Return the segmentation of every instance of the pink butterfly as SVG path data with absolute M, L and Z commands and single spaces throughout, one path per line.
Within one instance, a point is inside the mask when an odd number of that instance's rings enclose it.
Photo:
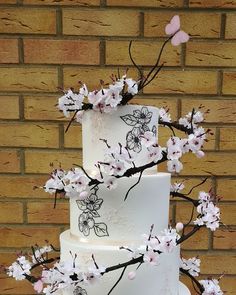
M 171 37 L 171 42 L 173 46 L 177 46 L 188 41 L 189 39 L 189 35 L 185 32 L 181 30 L 180 29 L 180 19 L 178 15 L 175 15 L 171 20 L 169 24 L 166 25 L 165 30 L 166 34 L 169 35 L 173 35 L 172 39 Z

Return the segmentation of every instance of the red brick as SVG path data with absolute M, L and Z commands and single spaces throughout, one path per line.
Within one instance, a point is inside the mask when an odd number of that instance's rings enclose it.
M 101 88 L 100 81 L 101 80 L 105 81 L 105 83 L 111 83 L 112 81 L 110 77 L 113 74 L 117 75 L 117 67 L 110 68 L 106 67 L 64 67 L 63 72 L 64 88 L 67 89 L 73 87 L 78 87 L 78 81 L 81 81 L 87 85 L 89 91 L 93 91 L 95 89 L 99 89 Z M 127 76 L 134 79 L 137 79 L 138 75 L 136 70 L 132 68 L 130 68 L 128 72 Z M 127 68 L 125 67 L 119 67 L 120 71 L 121 76 L 122 75 L 126 72 Z
M 202 228 L 196 233 L 188 239 L 181 243 L 181 249 L 184 250 L 193 250 L 197 249 L 201 250 L 208 249 L 208 231 L 206 228 Z M 192 228 L 190 225 L 189 228 L 185 233 L 188 233 Z M 177 220 L 176 220 L 177 222 L 179 221 Z
M 234 0 L 200 0 L 190 0 L 189 2 L 189 6 L 192 7 L 202 7 L 207 8 L 207 7 L 224 8 L 235 8 L 236 6 L 236 1 Z
M 0 202 L 0 223 L 22 223 L 23 221 L 23 204 L 19 202 Z M 14 212 L 14 214 L 10 214 L 13 212 Z
M 220 129 L 220 149 L 223 150 L 236 150 L 236 129 L 232 127 L 223 127 L 221 128 Z
M 68 209 L 69 203 L 68 199 L 66 203 L 57 202 L 56 208 L 53 208 L 53 202 L 48 203 L 44 202 L 28 202 L 27 205 L 27 209 L 28 223 L 38 223 L 42 224 L 46 223 L 51 224 L 69 223 L 69 211 Z
M 17 150 L 0 150 L 0 172 L 7 173 L 16 173 L 20 172 L 20 156 Z
M 0 63 L 17 63 L 19 62 L 18 49 L 18 40 L 16 39 L 1 39 L 0 42 Z
M 82 127 L 81 125 L 77 123 L 76 125 L 72 126 L 71 125 L 69 129 L 64 135 L 64 146 L 67 148 L 82 148 Z M 66 124 L 64 130 L 65 130 L 67 126 Z
M 70 40 L 66 40 L 32 39 L 25 39 L 24 42 L 24 59 L 25 63 L 53 64 L 81 64 L 92 65 L 99 64 L 99 55 L 100 57 L 99 48 L 99 41 Z
M 203 94 L 215 94 L 217 91 L 217 73 L 209 71 L 184 71 L 162 70 L 158 75 L 145 89 L 144 87 L 144 93 L 162 93 L 185 94 L 190 93 Z
M 163 8 L 172 7 L 182 7 L 183 3 L 183 0 L 131 0 L 127 1 L 113 0 L 107 0 L 107 5 L 116 6 L 132 6 L 151 7 L 159 7 Z
M 235 201 L 236 199 L 236 179 L 232 178 L 227 179 L 223 178 L 219 178 L 218 180 L 217 178 L 217 194 L 221 197 L 223 201 Z
M 194 99 L 183 99 L 182 102 L 182 117 L 194 108 L 197 109 L 201 105 L 203 105 L 202 112 L 206 112 L 209 108 L 209 113 L 205 114 L 204 117 L 205 118 L 204 122 L 209 123 L 236 123 L 236 118 L 235 114 L 236 110 L 236 104 L 234 99 L 225 100 L 223 99 L 202 100 Z
M 63 12 L 63 34 L 68 35 L 77 35 L 110 36 L 138 36 L 139 32 L 139 13 L 135 11 L 113 10 L 72 10 L 64 9 Z
M 17 96 L 0 96 L 0 118 L 3 119 L 19 119 L 19 97 Z
M 64 117 L 64 116 L 62 112 L 60 112 L 57 106 L 58 100 L 59 97 L 63 95 L 62 92 L 60 95 L 54 96 L 38 96 L 34 95 L 30 96 L 24 96 L 24 118 L 27 120 L 69 120 Z
M 57 69 L 53 68 L 31 67 L 32 68 L 24 67 L 20 67 L 12 68 L 2 67 L 0 70 L 0 87 L 2 91 L 23 91 L 27 92 L 31 91 L 42 92 L 53 92 L 57 91 L 58 84 Z
M 222 93 L 224 94 L 228 94 L 228 95 L 232 94 L 236 94 L 236 72 L 224 72 L 223 75 L 223 82 Z
M 49 164 L 54 164 L 54 168 L 62 167 L 62 169 L 67 169 L 67 170 L 73 167 L 73 164 L 76 164 L 81 165 L 82 160 L 81 159 L 81 152 L 79 151 L 75 152 L 75 151 L 68 152 L 70 151 L 63 151 L 63 150 L 59 152 L 57 151 L 34 151 L 28 150 L 26 151 L 25 152 L 25 157 L 26 173 L 50 173 L 53 169 L 51 165 Z
M 57 1 L 53 0 L 23 0 L 23 4 L 32 5 L 33 5 L 37 4 L 42 6 L 45 5 L 67 5 L 71 6 L 75 5 L 84 6 L 99 6 L 100 4 L 100 0 L 55 0 Z
M 200 42 L 188 42 L 186 50 L 186 65 L 197 66 L 201 66 L 234 67 L 236 64 L 236 43 L 231 43 L 219 41 L 217 42 L 206 43 Z
M 0 0 L 0 4 L 16 4 L 17 2 L 17 0 Z
M 225 38 L 228 39 L 235 39 L 236 37 L 236 30 L 235 26 L 236 18 L 235 14 L 229 14 L 231 13 L 227 14 L 226 15 L 226 21 L 225 34 Z M 235 8 L 236 6 L 236 0 L 235 2 Z
M 45 10 L 38 8 L 22 8 L 16 7 L 18 8 L 2 8 L 0 12 L 0 33 L 14 33 L 37 34 L 56 34 L 56 14 L 55 10 L 49 9 Z M 34 21 L 39 20 L 41 21 Z
M 235 175 L 236 155 L 235 153 L 226 153 L 212 152 L 208 152 L 203 158 L 199 160 L 195 155 L 190 154 L 184 155 L 182 159 L 181 157 L 181 163 L 182 161 L 184 167 L 182 171 L 181 170 L 181 175 L 204 175 L 208 176 L 212 174 L 221 176 L 228 175 Z
M 221 229 L 218 229 L 215 233 L 214 231 L 214 236 L 213 245 L 215 249 L 236 249 L 236 233 L 235 229 L 232 229 L 226 225 L 226 226 Z
M 216 13 L 203 13 L 186 11 L 183 13 L 177 13 L 180 17 L 181 24 L 181 28 L 189 34 L 190 34 L 191 38 L 218 38 L 220 33 L 220 14 Z M 165 31 L 165 26 L 169 23 L 171 19 L 177 12 L 167 12 L 163 11 L 161 12 L 145 12 L 144 25 L 144 35 L 147 37 L 157 37 L 161 36 L 162 37 L 166 36 Z
M 157 57 L 162 45 L 162 42 L 138 42 L 134 41 L 132 45 L 132 56 L 135 61 L 137 65 L 154 65 L 157 59 Z M 106 64 L 113 65 L 132 65 L 128 52 L 129 42 L 123 41 L 106 41 Z M 180 47 L 173 47 L 169 43 L 159 63 L 165 62 L 166 66 L 176 66 L 180 65 Z
M 29 124 L 25 123 L 21 124 L 0 124 L 0 136 L 2 139 L 0 145 L 3 146 L 26 147 L 38 147 L 51 148 L 55 148 L 59 147 L 59 133 L 58 126 L 33 123 Z
M 58 239 L 60 233 L 58 228 L 56 227 L 20 227 L 14 226 L 16 227 L 1 227 L 0 230 L 0 239 L 1 247 L 7 247 L 11 248 L 20 247 L 30 247 L 36 244 L 40 245 L 44 245 L 46 244 L 45 240 L 47 240 L 56 247 L 57 247 L 59 243 Z
M 32 199 L 41 198 L 52 199 L 53 197 L 47 193 L 41 188 L 42 189 L 34 189 L 35 186 L 40 187 L 42 187 L 50 177 L 49 173 L 48 175 L 40 176 L 39 175 L 35 176 L 22 175 L 12 176 L 0 175 L 0 198 L 4 200 L 4 199 L 9 198 L 34 198 Z M 48 172 L 51 172 L 52 168 L 51 170 Z
M 219 205 L 221 213 L 221 221 L 222 223 L 228 225 L 226 226 L 232 225 L 236 225 L 236 203 L 219 203 Z

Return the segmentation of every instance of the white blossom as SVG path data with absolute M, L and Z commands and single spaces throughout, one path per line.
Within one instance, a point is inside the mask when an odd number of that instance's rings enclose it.
M 162 122 L 169 122 L 167 123 L 171 122 L 171 117 L 168 111 L 164 108 L 160 108 L 159 111 L 159 116 Z
M 197 211 L 199 214 L 197 218 L 194 222 L 194 224 L 201 226 L 205 225 L 208 228 L 212 231 L 214 231 L 219 227 L 220 215 L 220 209 L 212 202 L 211 197 L 208 193 L 203 192 L 199 192 L 199 204 L 197 207 Z
M 163 149 L 158 145 L 153 145 L 148 148 L 148 152 L 147 157 L 148 157 L 148 161 L 156 163 L 162 159 L 163 157 L 163 152 L 162 154 Z
M 12 263 L 12 265 L 8 267 L 7 274 L 11 277 L 15 278 L 17 280 L 24 280 L 25 278 L 25 274 L 28 275 L 30 275 L 30 271 L 31 269 L 32 263 L 25 258 L 25 256 L 19 256 L 16 261 Z
M 52 194 L 56 192 L 56 190 L 63 190 L 65 185 L 65 181 L 64 183 L 65 177 L 65 171 L 61 169 L 57 169 L 52 172 L 51 177 L 46 183 L 44 187 L 45 192 Z
M 173 160 L 171 160 L 167 161 L 167 167 L 169 172 L 178 173 L 183 169 L 183 165 L 179 160 L 175 159 Z
M 145 133 L 141 135 L 141 141 L 142 145 L 148 148 L 151 146 L 156 144 L 157 142 L 156 136 L 153 132 L 149 131 L 145 131 L 147 132 L 143 132 Z
M 200 280 L 199 282 L 204 288 L 204 293 L 203 291 L 202 295 L 223 295 L 223 291 L 222 293 L 220 286 L 219 285 L 219 281 L 215 279 L 211 279 L 213 280 Z
M 176 182 L 173 184 L 171 184 L 170 189 L 171 192 L 179 192 L 183 190 L 185 186 L 184 186 L 183 182 L 180 183 Z
M 185 258 L 180 259 L 180 267 L 189 272 L 189 274 L 195 277 L 195 276 L 199 276 L 200 270 L 200 266 L 201 260 L 195 257 L 187 259 L 183 259 Z

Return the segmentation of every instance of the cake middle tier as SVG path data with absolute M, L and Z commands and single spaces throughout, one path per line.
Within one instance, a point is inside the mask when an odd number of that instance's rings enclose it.
M 163 230 L 168 227 L 169 207 L 170 181 L 170 173 L 157 173 L 153 174 L 147 174 L 142 176 L 140 182 L 135 186 L 139 178 L 139 174 L 128 178 L 122 178 L 117 180 L 118 184 L 116 189 L 110 191 L 101 184 L 98 189 L 92 190 L 89 196 L 85 200 L 81 200 L 70 198 L 70 229 L 71 235 L 77 237 L 81 242 L 85 240 L 89 242 L 103 243 L 104 241 L 113 242 L 119 241 L 119 243 L 133 241 L 140 242 L 141 235 L 149 232 L 151 225 L 154 224 L 154 231 L 158 234 Z M 127 192 L 133 186 L 134 186 L 129 193 L 126 200 L 124 200 Z

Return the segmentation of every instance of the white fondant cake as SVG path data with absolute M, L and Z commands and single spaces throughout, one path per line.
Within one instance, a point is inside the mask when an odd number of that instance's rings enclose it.
M 86 200 L 70 199 L 70 230 L 63 232 L 60 237 L 61 247 L 61 261 L 72 259 L 71 253 L 78 255 L 77 263 L 83 268 L 92 266 L 91 255 L 94 254 L 97 263 L 106 267 L 121 263 L 129 260 L 126 250 L 119 250 L 119 246 L 136 246 L 140 244 L 142 234 L 149 232 L 150 227 L 154 223 L 154 231 L 158 234 L 168 227 L 170 180 L 170 173 L 157 173 L 155 167 L 149 169 L 142 177 L 140 183 L 131 190 L 126 201 L 124 201 L 125 195 L 129 189 L 137 182 L 139 175 L 118 179 L 118 185 L 116 189 L 110 190 L 101 185 L 98 190 L 93 190 Z M 111 114 L 107 114 L 91 111 L 86 111 L 83 120 L 83 167 L 91 176 L 98 160 L 103 161 L 105 144 L 99 139 L 105 139 L 110 146 L 116 146 L 120 143 L 129 148 L 130 152 L 138 153 L 135 162 L 136 167 L 147 163 L 147 151 L 141 147 L 139 131 L 151 131 L 157 135 L 158 109 L 153 107 L 146 107 L 133 105 L 119 107 L 117 111 Z M 139 295 L 141 290 L 147 295 L 187 295 L 191 293 L 181 284 L 179 286 L 179 247 L 169 254 L 161 254 L 159 266 L 142 265 L 137 272 L 136 280 L 129 281 L 125 275 L 111 294 L 118 295 Z M 121 269 L 105 275 L 97 284 L 86 286 L 87 295 L 106 295 L 120 277 Z M 62 294 L 66 295 L 78 294 L 72 289 Z M 127 272 L 136 269 L 138 265 L 128 266 Z

